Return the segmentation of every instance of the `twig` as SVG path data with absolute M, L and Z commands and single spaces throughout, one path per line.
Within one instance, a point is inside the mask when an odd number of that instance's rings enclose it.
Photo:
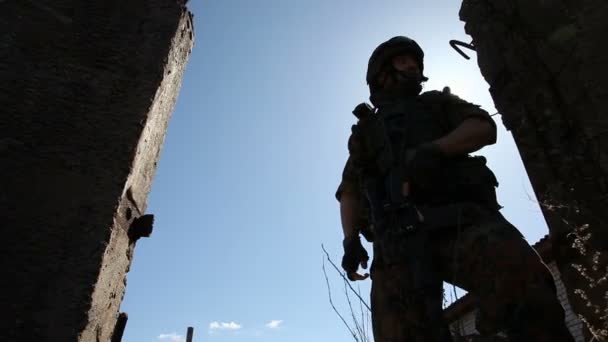
M 344 318 L 339 312 L 336 308 L 334 304 L 332 299 L 330 286 L 325 267 L 325 259 L 323 259 L 323 262 L 322 267 L 327 287 L 328 291 L 329 301 L 334 311 L 339 317 L 347 328 L 355 340 L 355 341 L 359 342 L 359 340 L 356 335 L 354 331 L 352 329 L 348 324 Z
M 366 325 L 366 313 L 363 309 L 363 305 L 362 304 L 360 300 L 359 305 L 360 305 L 361 319 L 363 331 L 365 338 L 366 341 L 369 339 L 367 338 L 369 333 L 368 329 L 368 325 Z M 358 286 L 357 291 L 359 294 L 361 293 L 360 286 Z M 369 311 L 367 313 L 369 316 Z
M 364 304 L 367 309 L 371 312 L 371 308 L 370 307 L 365 301 L 354 289 L 343 272 L 341 272 L 331 259 L 323 244 L 321 246 L 323 251 L 325 254 L 327 259 L 336 271 L 342 278 L 348 286 L 353 293 L 355 293 L 355 294 L 362 304 Z
M 346 281 L 344 281 L 344 290 L 347 301 L 351 314 L 355 327 L 356 331 L 359 335 L 362 341 L 366 341 L 365 337 L 360 324 L 355 315 L 355 312 L 352 306 L 352 301 L 351 303 L 350 297 L 348 293 L 348 290 Z
M 366 326 L 366 336 L 369 336 L 370 332 L 371 318 L 371 312 L 369 311 L 365 311 L 364 316 L 365 317 L 364 321 L 369 323 Z M 373 334 L 373 329 L 372 332 Z

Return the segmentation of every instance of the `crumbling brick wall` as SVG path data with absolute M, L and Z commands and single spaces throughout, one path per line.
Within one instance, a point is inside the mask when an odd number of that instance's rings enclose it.
M 46 0 L 0 2 L 0 100 L 3 115 L 0 123 L 0 172 L 2 187 L 0 194 L 0 212 L 3 244 L 0 254 L 0 268 L 4 273 L 0 304 L 7 315 L 0 325 L 0 341 L 108 341 L 112 333 L 125 288 L 126 278 L 135 244 L 128 234 L 129 225 L 146 210 L 146 200 L 159 156 L 169 118 L 175 104 L 186 62 L 193 44 L 192 16 L 179 1 L 169 0 L 104 1 Z
M 512 132 L 550 229 L 556 260 L 575 312 L 581 315 L 587 326 L 599 340 L 608 338 L 608 271 L 605 267 L 608 263 L 608 161 L 608 72 L 606 36 L 608 29 L 608 3 L 604 0 L 558 0 L 548 1 L 536 0 L 516 1 L 464 0 L 460 14 L 462 20 L 466 22 L 465 29 L 473 38 L 481 71 L 489 85 L 496 107 L 502 115 L 504 126 Z

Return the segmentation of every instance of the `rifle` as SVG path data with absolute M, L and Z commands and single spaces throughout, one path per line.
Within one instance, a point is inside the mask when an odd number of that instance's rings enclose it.
M 359 119 L 357 126 L 364 138 L 366 147 L 371 147 L 375 156 L 360 163 L 360 183 L 370 209 L 370 219 L 374 232 L 374 259 L 372 267 L 381 268 L 395 273 L 389 277 L 392 284 L 399 284 L 391 290 L 402 306 L 420 314 L 418 318 L 424 325 L 420 336 L 429 341 L 448 341 L 450 335 L 444 322 L 441 304 L 437 302 L 443 279 L 435 270 L 433 259 L 433 233 L 437 222 L 445 214 L 435 215 L 425 210 L 429 217 L 423 217 L 416 207 L 411 195 L 408 180 L 405 176 L 406 156 L 394 154 L 406 151 L 394 151 L 381 113 L 366 104 L 359 104 L 352 113 Z M 440 322 L 441 329 L 436 329 L 435 322 Z
M 365 147 L 371 149 L 375 157 L 367 160 L 356 162 L 362 192 L 365 196 L 370 209 L 370 222 L 373 229 L 374 237 L 382 246 L 382 258 L 384 262 L 389 264 L 416 261 L 416 269 L 420 266 L 421 257 L 428 251 L 428 232 L 423 231 L 421 214 L 417 210 L 409 195 L 409 186 L 403 176 L 402 157 L 394 155 L 390 139 L 384 126 L 384 121 L 373 107 L 366 103 L 361 103 L 354 108 L 353 113 L 358 120 L 356 129 L 363 138 Z

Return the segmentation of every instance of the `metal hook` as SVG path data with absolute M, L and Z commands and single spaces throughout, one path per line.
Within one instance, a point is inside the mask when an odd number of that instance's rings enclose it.
M 458 46 L 463 46 L 461 47 L 467 48 L 473 51 L 477 51 L 473 43 L 465 43 L 461 41 L 455 40 L 450 40 L 449 42 L 450 46 L 454 49 L 462 56 L 469 61 L 470 57 L 461 50 Z

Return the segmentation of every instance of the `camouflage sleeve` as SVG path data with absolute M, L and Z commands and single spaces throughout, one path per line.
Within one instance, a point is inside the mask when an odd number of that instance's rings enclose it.
M 487 111 L 480 108 L 480 106 L 474 104 L 466 101 L 453 94 L 446 94 L 447 98 L 444 104 L 445 105 L 444 109 L 446 114 L 449 127 L 453 129 L 460 125 L 465 120 L 471 118 L 477 118 L 488 121 L 496 130 L 496 124 Z
M 341 195 L 346 191 L 358 191 L 358 183 L 354 168 L 351 161 L 350 156 L 346 163 L 342 174 L 342 178 L 340 183 L 335 194 L 335 198 L 340 202 Z

